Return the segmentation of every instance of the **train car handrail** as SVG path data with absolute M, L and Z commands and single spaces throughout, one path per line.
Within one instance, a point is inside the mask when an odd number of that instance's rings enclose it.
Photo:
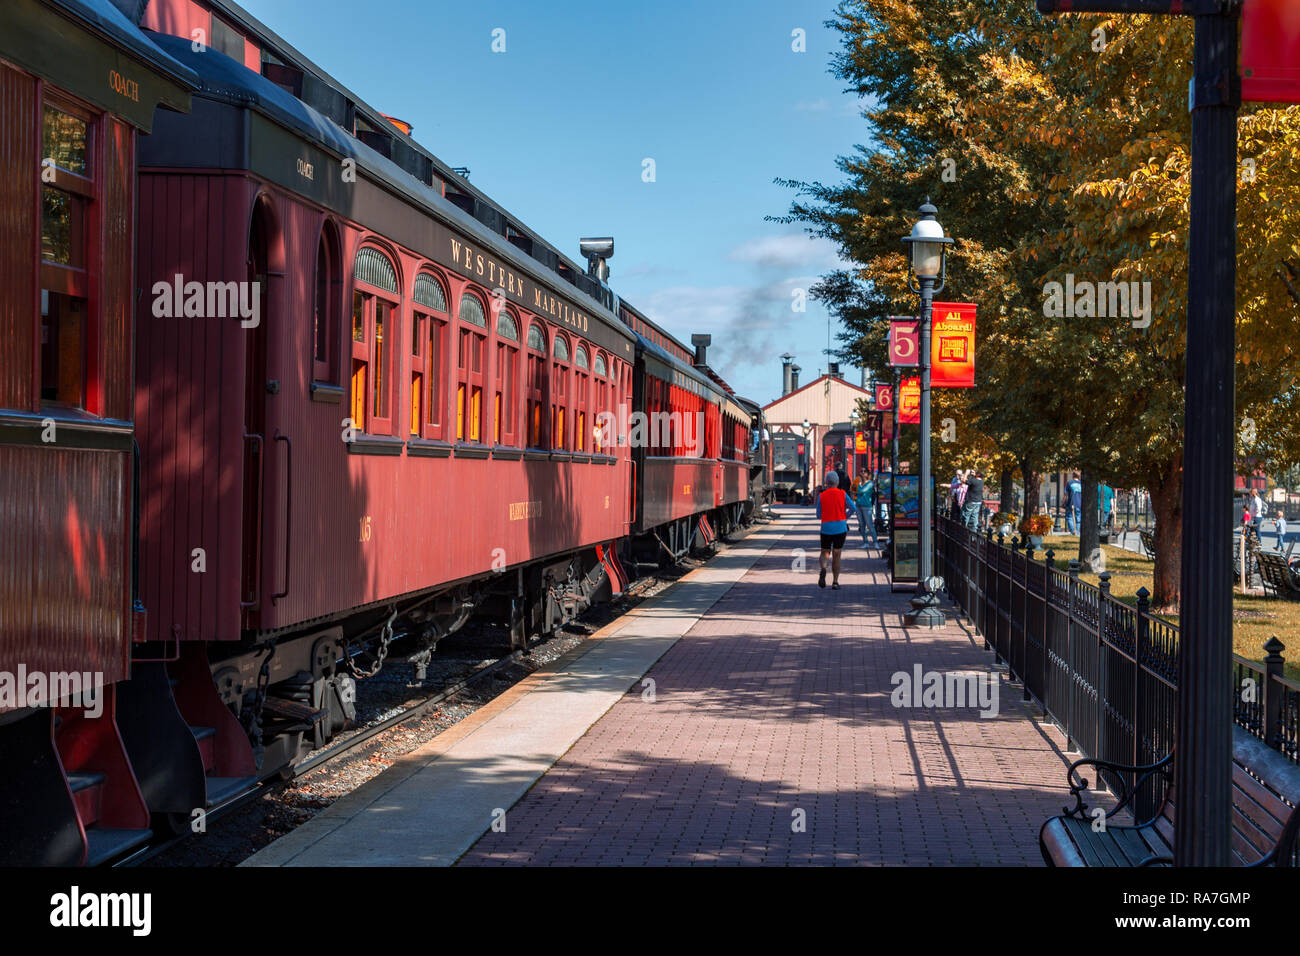
M 273 440 L 286 442 L 286 489 L 285 512 L 284 567 L 284 590 L 272 595 L 273 603 L 287 596 L 290 588 L 292 525 L 292 492 L 293 488 L 292 473 L 292 443 L 289 437 L 280 433 L 278 428 Z

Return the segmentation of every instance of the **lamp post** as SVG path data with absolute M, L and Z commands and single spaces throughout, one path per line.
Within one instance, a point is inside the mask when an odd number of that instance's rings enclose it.
M 907 288 L 920 296 L 920 360 L 921 380 L 920 411 L 920 546 L 917 595 L 910 602 L 914 610 L 904 616 L 907 625 L 933 628 L 944 625 L 945 618 L 936 592 L 943 586 L 943 580 L 932 575 L 932 509 L 930 430 L 931 351 L 931 325 L 933 296 L 944 289 L 946 274 L 946 246 L 954 241 L 947 237 L 936 217 L 937 209 L 927 201 L 919 210 L 921 216 L 904 242 L 910 246 L 911 255 Z

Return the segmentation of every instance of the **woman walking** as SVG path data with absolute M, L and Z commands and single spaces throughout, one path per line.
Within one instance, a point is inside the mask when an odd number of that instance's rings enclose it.
M 826 584 L 826 573 L 829 561 L 833 576 L 832 588 L 838 590 L 842 553 L 848 530 L 847 516 L 857 513 L 853 500 L 839 485 L 839 475 L 834 471 L 829 471 L 825 477 L 826 487 L 816 498 L 816 516 L 821 519 L 820 540 L 821 545 L 819 587 L 824 588 Z

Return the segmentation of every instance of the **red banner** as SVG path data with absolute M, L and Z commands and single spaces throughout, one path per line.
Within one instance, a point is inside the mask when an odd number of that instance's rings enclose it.
M 888 411 L 893 409 L 893 390 L 891 385 L 876 385 L 875 390 L 875 408 L 879 411 Z
M 919 365 L 919 324 L 916 320 L 894 319 L 890 321 L 889 350 L 889 363 L 891 367 L 911 367 Z
M 1293 0 L 1251 0 L 1243 6 L 1243 24 L 1241 37 L 1242 97 L 1245 101 L 1300 103 L 1300 5 Z
M 954 303 L 934 302 L 932 312 L 931 381 L 932 387 L 973 387 L 975 383 L 975 347 L 976 305 L 968 303 Z
M 921 381 L 919 377 L 910 377 L 903 380 L 901 384 L 900 397 L 899 420 L 900 424 L 920 424 Z

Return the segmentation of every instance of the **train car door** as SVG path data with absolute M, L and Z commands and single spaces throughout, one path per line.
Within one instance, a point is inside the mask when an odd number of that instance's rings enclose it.
M 259 321 L 256 326 L 244 330 L 245 372 L 244 395 L 244 448 L 241 567 L 241 606 L 244 610 L 244 626 L 255 627 L 261 605 L 262 559 L 263 492 L 265 467 L 266 380 L 267 344 L 266 340 L 269 267 L 269 226 L 265 212 L 259 204 L 254 213 L 250 233 L 246 277 L 259 299 Z

